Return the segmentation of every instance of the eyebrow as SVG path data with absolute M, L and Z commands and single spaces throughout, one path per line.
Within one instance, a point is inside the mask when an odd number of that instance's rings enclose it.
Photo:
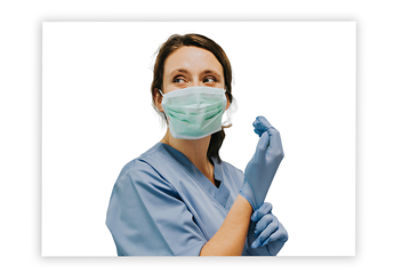
M 221 77 L 222 76 L 213 70 L 207 69 L 205 70 L 204 71 L 200 73 L 203 74 L 207 74 L 211 73 L 217 75 L 220 79 Z M 181 68 L 182 69 L 177 69 L 172 71 L 171 74 L 172 75 L 179 72 L 182 73 L 188 74 L 189 72 L 188 70 Z

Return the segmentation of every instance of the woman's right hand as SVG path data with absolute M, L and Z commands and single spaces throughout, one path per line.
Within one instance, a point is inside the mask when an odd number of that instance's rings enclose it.
M 272 256 L 276 256 L 283 246 L 288 239 L 288 232 L 275 215 L 272 214 L 272 206 L 269 202 L 265 202 L 252 214 L 251 219 L 252 223 L 250 226 L 248 237 L 248 241 L 251 248 L 257 248 L 266 246 L 268 253 Z
M 255 212 L 263 203 L 276 172 L 284 156 L 281 140 L 280 133 L 268 122 L 266 118 L 262 116 L 258 116 L 254 122 L 253 121 L 254 130 L 260 137 L 255 153 L 247 165 L 244 174 L 244 184 L 239 193 L 248 200 Z

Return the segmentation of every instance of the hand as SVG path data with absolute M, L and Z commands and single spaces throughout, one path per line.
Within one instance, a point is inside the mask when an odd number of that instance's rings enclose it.
M 253 123 L 255 133 L 257 133 L 260 137 L 255 153 L 247 165 L 244 174 L 244 184 L 239 193 L 246 198 L 252 206 L 254 211 L 263 204 L 264 201 L 273 179 L 278 168 L 284 156 L 281 140 L 280 133 L 268 122 L 266 118 L 259 115 Z
M 256 227 L 255 225 L 254 231 L 256 238 L 251 245 L 252 248 L 256 248 L 260 247 L 267 246 L 269 253 L 274 256 L 280 251 L 284 244 L 288 239 L 288 233 L 284 227 L 272 213 L 272 205 L 266 201 L 259 209 L 255 211 L 251 217 L 251 221 L 256 222 Z

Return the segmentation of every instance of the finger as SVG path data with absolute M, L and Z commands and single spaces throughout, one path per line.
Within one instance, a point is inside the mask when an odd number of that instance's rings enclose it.
M 270 242 L 279 240 L 284 242 L 288 240 L 288 235 L 285 229 L 281 228 L 281 226 L 279 226 L 279 228 L 272 234 L 271 235 L 269 239 L 269 243 Z
M 252 214 L 251 219 L 252 221 L 256 222 L 263 216 L 271 212 L 272 208 L 272 204 L 271 203 L 265 202 Z
M 272 204 L 268 202 L 264 202 L 261 207 L 256 210 L 251 217 L 251 220 L 255 222 L 256 222 L 263 216 L 267 214 L 272 211 Z
M 257 133 L 260 137 L 266 130 L 267 132 L 268 128 L 272 127 L 270 123 L 266 120 L 266 118 L 262 116 L 258 116 L 254 122 L 253 123 L 254 129 L 255 127 L 254 132 Z
M 274 149 L 274 151 L 278 151 L 283 153 L 281 138 L 279 131 L 273 127 L 267 130 L 269 131 L 266 131 L 270 134 L 269 143 L 269 149 Z
M 264 236 L 259 238 L 258 238 L 253 242 L 251 246 L 252 248 L 256 248 L 267 245 L 267 244 L 271 242 L 271 237 L 269 236 Z
M 264 159 L 266 153 L 267 147 L 268 149 L 270 139 L 269 136 L 268 132 L 264 132 L 259 139 L 257 146 L 256 153 L 257 156 L 256 157 L 257 159 L 260 158 Z
M 267 214 L 261 217 L 261 218 L 256 224 L 254 231 L 255 235 L 257 235 L 261 232 L 267 228 L 267 226 L 273 222 L 273 215 L 271 214 Z
M 262 128 L 268 129 L 272 127 L 273 127 L 267 119 L 263 116 L 258 116 L 256 117 L 256 121 L 257 121 L 259 126 Z
M 261 122 L 256 118 L 254 122 L 252 124 L 254 128 L 254 132 L 259 135 L 259 138 L 266 130 L 266 128 L 262 126 Z
M 256 118 L 252 124 L 255 129 L 267 129 L 263 127 L 259 119 L 258 118 L 257 116 Z
M 255 128 L 254 131 L 259 137 L 265 132 L 257 128 Z
M 257 248 L 268 243 L 270 241 L 270 237 L 271 233 L 275 232 L 278 227 L 278 225 L 276 221 L 274 221 L 270 224 L 269 224 L 267 228 L 260 233 L 260 234 L 251 245 L 252 248 Z
M 278 224 L 278 228 L 272 235 L 271 233 L 271 237 L 270 241 L 279 240 L 284 240 L 284 241 L 288 240 L 288 235 L 287 231 L 283 225 L 279 221 L 275 215 L 274 218 L 277 222 Z
M 271 235 L 273 233 L 278 229 L 279 225 L 279 224 L 275 218 L 274 218 L 271 223 L 269 223 L 267 227 L 260 233 L 255 241 L 258 241 L 259 245 L 263 244 Z

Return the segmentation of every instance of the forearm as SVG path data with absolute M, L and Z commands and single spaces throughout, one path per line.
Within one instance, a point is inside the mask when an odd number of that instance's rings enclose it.
M 241 256 L 247 235 L 252 211 L 252 207 L 246 199 L 239 194 L 220 228 L 210 240 L 201 248 L 200 256 Z

